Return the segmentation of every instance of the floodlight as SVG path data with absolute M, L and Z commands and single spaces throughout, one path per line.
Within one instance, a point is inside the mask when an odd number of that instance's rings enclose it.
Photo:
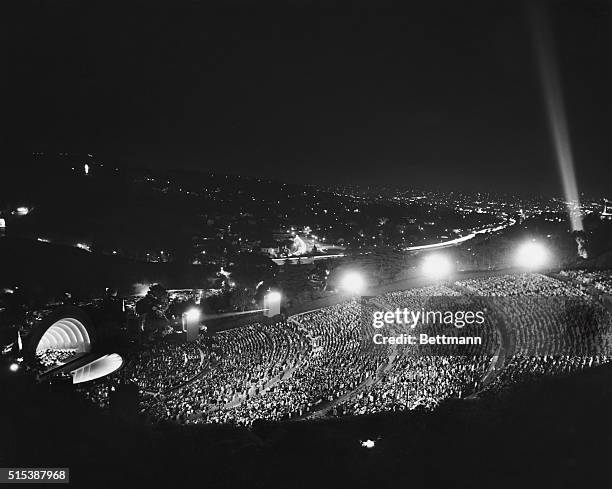
M 200 309 L 194 307 L 190 309 L 185 312 L 185 319 L 189 322 L 199 322 L 199 321 L 201 317 L 201 313 Z
M 353 294 L 360 294 L 365 288 L 365 281 L 363 277 L 360 273 L 356 272 L 348 272 L 343 278 L 341 282 L 341 288 Z
M 550 258 L 549 253 L 546 247 L 540 243 L 534 240 L 522 244 L 518 249 L 516 255 L 516 265 L 519 267 L 529 269 L 537 269 L 543 267 L 548 263 Z
M 280 314 L 280 308 L 282 296 L 281 292 L 275 291 L 269 291 L 264 297 L 264 316 L 269 317 L 273 317 Z
M 280 292 L 274 291 L 272 291 L 268 293 L 266 297 L 269 302 L 280 302 L 281 298 L 282 297 Z
M 452 264 L 448 256 L 436 253 L 434 254 L 430 254 L 425 257 L 423 262 L 422 269 L 424 275 L 430 278 L 439 279 L 446 277 L 452 272 Z

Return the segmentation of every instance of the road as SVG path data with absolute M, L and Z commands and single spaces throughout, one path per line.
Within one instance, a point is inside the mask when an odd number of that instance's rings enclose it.
M 517 220 L 510 219 L 507 223 L 497 226 L 473 232 L 465 236 L 437 243 L 425 245 L 420 245 L 404 248 L 404 251 L 412 251 L 427 250 L 438 249 L 455 246 L 471 239 L 480 234 L 488 234 L 503 230 L 515 224 Z

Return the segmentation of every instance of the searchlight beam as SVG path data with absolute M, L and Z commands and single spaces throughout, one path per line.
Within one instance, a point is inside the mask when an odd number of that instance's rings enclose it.
M 583 231 L 583 226 L 580 211 L 580 204 L 568 126 L 558 66 L 555 55 L 553 36 L 545 12 L 541 7 L 532 4 L 530 10 L 530 16 L 533 36 L 537 57 L 538 68 L 549 124 L 557 161 L 560 170 L 572 231 Z

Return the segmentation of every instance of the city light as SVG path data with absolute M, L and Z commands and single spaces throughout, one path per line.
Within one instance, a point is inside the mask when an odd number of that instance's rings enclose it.
M 446 277 L 452 272 L 452 264 L 448 256 L 436 253 L 434 254 L 430 254 L 425 257 L 423 261 L 422 270 L 424 275 L 430 278 L 439 279 Z
M 19 368 L 19 365 L 16 363 L 11 363 L 9 367 L 9 370 L 12 372 L 17 372 Z
M 365 288 L 365 281 L 363 277 L 360 273 L 356 272 L 349 272 L 342 278 L 341 285 L 342 289 L 353 294 L 360 294 Z
M 185 312 L 185 317 L 186 321 L 191 322 L 199 322 L 201 317 L 201 313 L 200 309 L 196 308 L 191 308 Z
M 516 266 L 532 270 L 545 266 L 549 260 L 549 253 L 546 247 L 540 243 L 533 240 L 523 244 L 518 248 L 515 259 Z

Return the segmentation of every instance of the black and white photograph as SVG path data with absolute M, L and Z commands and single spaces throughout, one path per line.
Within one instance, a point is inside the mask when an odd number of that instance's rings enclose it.
M 295 0 L 169 0 L 135 1 L 20 0 L 3 5 L 5 117 L 0 170 L 0 485 L 58 484 L 82 489 L 282 489 L 407 488 L 422 489 L 612 488 L 612 2 L 604 0 L 329 1 Z

